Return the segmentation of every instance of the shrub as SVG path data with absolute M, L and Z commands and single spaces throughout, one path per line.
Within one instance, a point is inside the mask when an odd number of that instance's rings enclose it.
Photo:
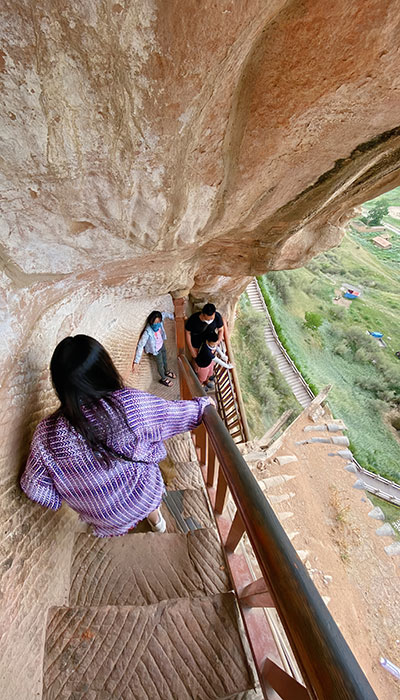
M 336 305 L 335 304 L 331 310 L 331 318 L 335 319 L 336 320 L 343 320 L 346 314 L 346 310 L 345 307 Z
M 311 312 L 307 311 L 305 313 L 305 326 L 308 328 L 315 330 L 319 328 L 322 325 L 323 321 L 323 317 L 319 314 L 315 312 Z
M 388 212 L 389 204 L 387 200 L 382 198 L 383 199 L 378 200 L 373 207 L 371 207 L 367 214 L 360 219 L 369 226 L 376 226 L 380 224 L 383 218 Z
M 309 261 L 305 267 L 305 268 L 314 274 L 318 274 L 319 272 L 320 266 L 316 260 L 314 259 L 313 259 Z
M 363 348 L 372 360 L 377 355 L 378 349 L 376 343 L 369 334 L 367 334 L 360 328 L 354 325 L 353 327 L 344 331 L 344 336 L 346 340 L 350 346 L 351 350 L 355 353 L 358 349 Z
M 356 379 L 355 383 L 357 386 L 370 393 L 386 405 L 394 403 L 396 398 L 396 392 L 388 387 L 379 376 L 369 376 Z
M 354 357 L 357 362 L 362 363 L 366 363 L 370 361 L 370 357 L 368 353 L 365 349 L 366 348 L 359 348 L 355 353 Z
M 289 276 L 283 271 L 277 271 L 275 272 L 269 272 L 267 278 L 268 276 L 268 282 L 272 284 L 277 294 L 286 305 L 289 302 L 291 294 L 290 291 L 291 282 Z
M 351 353 L 351 349 L 346 341 L 346 340 L 343 339 L 338 345 L 333 348 L 333 352 L 337 355 L 344 357 L 350 354 Z
M 391 366 L 388 366 L 383 369 L 385 381 L 389 388 L 395 391 L 400 392 L 400 370 Z

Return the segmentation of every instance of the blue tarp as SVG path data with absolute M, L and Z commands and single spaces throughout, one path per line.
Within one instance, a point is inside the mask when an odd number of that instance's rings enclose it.
M 358 295 L 352 294 L 350 292 L 346 292 L 344 295 L 345 298 L 350 299 L 354 299 L 358 298 Z
M 376 337 L 374 338 L 379 338 L 383 337 L 383 333 L 377 332 L 369 332 L 371 336 Z

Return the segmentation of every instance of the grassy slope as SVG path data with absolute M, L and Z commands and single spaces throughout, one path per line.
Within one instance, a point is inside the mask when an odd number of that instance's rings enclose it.
M 397 270 L 397 275 L 399 274 L 400 252 L 400 235 L 396 234 L 388 229 L 387 232 L 390 237 L 389 239 L 392 245 L 392 248 L 388 250 L 383 250 L 375 246 L 372 241 L 376 234 L 376 232 L 366 234 L 362 234 L 352 229 L 352 237 L 361 248 L 371 254 L 367 258 L 367 263 L 371 268 L 371 263 L 375 257 L 378 262 L 383 262 L 385 266 Z M 391 271 L 389 271 L 377 265 L 376 270 L 379 275 L 382 273 L 382 269 L 386 274 Z M 365 260 L 365 256 L 362 251 L 362 260 Z M 400 221 L 396 224 L 400 227 Z
M 275 285 L 264 276 L 269 306 L 285 344 L 304 375 L 318 390 L 329 383 L 334 384 L 330 396 L 330 404 L 335 415 L 344 419 L 349 429 L 349 435 L 356 458 L 366 467 L 400 482 L 400 445 L 382 416 L 387 404 L 357 384 L 361 381 L 367 385 L 382 382 L 382 372 L 370 361 L 358 361 L 350 352 L 342 357 L 334 351 L 340 343 L 338 332 L 346 334 L 355 329 L 383 331 L 389 347 L 383 351 L 373 344 L 367 349 L 371 357 L 384 353 L 387 364 L 399 378 L 400 389 L 400 362 L 394 356 L 394 351 L 400 349 L 400 281 L 398 272 L 392 258 L 387 262 L 387 252 L 378 250 L 360 235 L 353 237 L 347 236 L 339 248 L 317 257 L 305 268 L 273 274 L 284 276 L 287 287 L 285 304 L 278 295 Z M 331 303 L 335 291 L 344 281 L 364 288 L 363 298 L 353 302 L 349 310 L 342 310 Z M 317 331 L 311 331 L 304 326 L 304 315 L 306 311 L 318 312 L 325 321 Z

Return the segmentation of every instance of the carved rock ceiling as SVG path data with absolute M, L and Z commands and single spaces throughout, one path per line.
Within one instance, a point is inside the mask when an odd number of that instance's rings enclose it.
M 314 254 L 337 243 L 354 205 L 398 182 L 400 60 L 398 24 L 399 2 L 360 1 L 354 2 L 255 0 L 251 2 L 176 0 L 110 2 L 94 0 L 79 2 L 2 0 L 3 43 L 0 56 L 2 173 L 1 237 L 4 271 L 14 287 L 33 287 L 39 282 L 53 283 L 71 277 L 121 284 L 127 280 L 154 294 L 190 287 L 196 297 L 238 288 L 246 275 L 300 265 Z

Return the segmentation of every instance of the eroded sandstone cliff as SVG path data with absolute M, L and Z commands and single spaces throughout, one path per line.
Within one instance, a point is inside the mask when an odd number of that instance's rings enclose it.
M 54 402 L 46 370 L 55 343 L 69 332 L 93 333 L 113 351 L 122 372 L 128 374 L 131 349 L 146 315 L 161 295 L 190 291 L 194 300 L 212 299 L 228 312 L 251 274 L 301 265 L 317 252 L 337 244 L 354 206 L 400 183 L 400 106 L 399 1 L 257 0 L 184 0 L 83 0 L 2 0 L 0 65 L 1 147 L 0 258 L 1 262 L 2 350 L 1 482 L 2 486 L 2 644 L 5 651 L 1 692 L 3 698 L 26 698 L 26 677 L 31 678 L 32 698 L 39 682 L 45 611 L 50 604 L 62 602 L 75 518 L 68 512 L 52 515 L 31 504 L 18 491 L 17 480 L 34 426 Z

